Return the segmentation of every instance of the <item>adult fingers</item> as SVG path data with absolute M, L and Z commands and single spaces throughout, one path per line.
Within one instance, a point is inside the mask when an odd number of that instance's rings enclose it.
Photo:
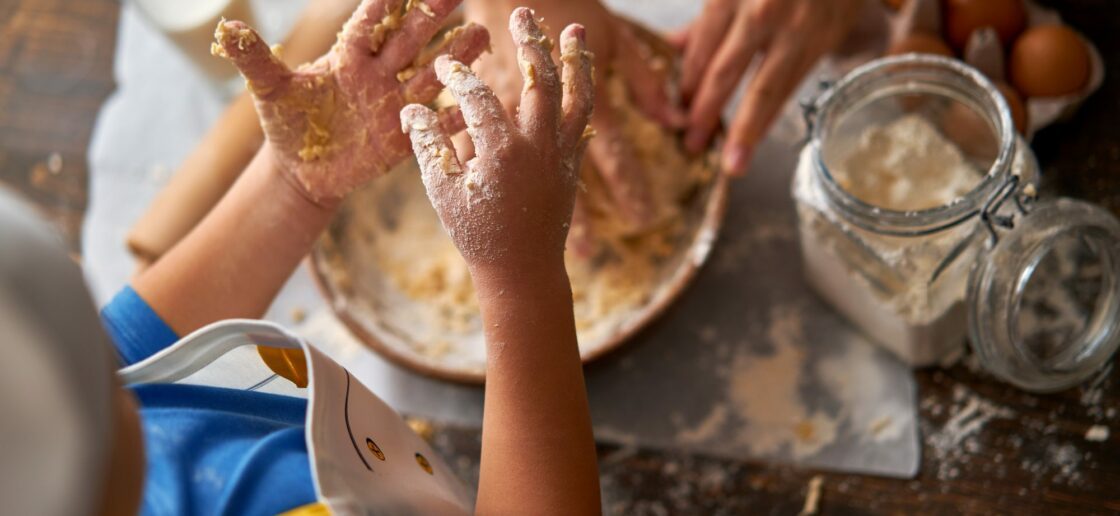
M 512 129 L 507 115 L 500 102 L 494 94 L 467 66 L 446 56 L 441 56 L 436 59 L 434 65 L 438 77 L 456 99 L 461 110 L 476 151 L 480 155 L 485 156 L 511 137 Z
M 689 24 L 665 34 L 664 37 L 667 43 L 678 52 L 684 52 L 688 44 L 692 26 L 693 25 Z
M 409 0 L 400 22 L 400 30 L 389 33 L 377 58 L 387 70 L 399 70 L 409 65 L 425 47 L 440 28 L 448 14 L 459 4 L 461 0 Z
M 756 146 L 783 107 L 786 100 L 815 62 L 816 57 L 805 51 L 798 38 L 791 36 L 780 40 L 768 50 L 757 73 L 748 86 L 729 130 L 721 158 L 721 169 L 732 175 L 744 174 Z
M 761 43 L 757 34 L 752 34 L 746 16 L 740 16 L 731 29 L 726 43 L 713 56 L 710 66 L 704 71 L 703 78 L 692 100 L 688 117 L 689 129 L 685 138 L 686 149 L 693 153 L 701 152 L 707 144 L 719 123 L 722 110 L 742 78 Z
M 450 138 L 443 130 L 439 115 L 427 107 L 417 104 L 411 104 L 404 107 L 400 113 L 402 131 L 409 135 L 414 153 L 420 166 L 423 181 L 433 204 L 439 209 L 440 199 L 448 193 L 440 191 L 450 183 L 457 182 L 464 171 L 456 155 Z
M 811 38 L 815 35 L 799 33 L 789 23 L 790 16 L 800 4 L 802 14 L 809 9 L 823 9 L 815 4 L 807 6 L 796 2 L 781 0 L 760 0 L 738 13 L 726 41 L 713 56 L 692 101 L 689 117 L 689 131 L 685 139 L 686 148 L 694 154 L 703 150 L 719 125 L 723 108 L 730 99 L 756 54 L 762 47 L 769 45 L 777 32 L 796 38 Z
M 218 24 L 215 33 L 216 42 L 211 46 L 212 53 L 229 59 L 240 71 L 247 81 L 250 90 L 258 99 L 267 99 L 278 93 L 290 82 L 292 74 L 289 68 L 273 53 L 269 47 L 253 29 L 239 21 L 223 21 Z
M 693 23 L 682 63 L 680 87 L 682 98 L 688 101 L 699 87 L 705 68 L 723 41 L 738 8 L 735 0 L 710 0 L 706 4 L 698 19 Z
M 582 139 L 593 109 L 594 99 L 594 84 L 592 56 L 586 49 L 586 34 L 583 26 L 574 24 L 565 28 L 561 35 L 561 56 L 564 90 L 562 105 L 563 118 L 560 131 L 560 148 L 566 152 L 574 152 Z
M 641 41 L 625 23 L 616 20 L 615 27 L 617 31 L 615 64 L 625 78 L 630 92 L 637 106 L 645 113 L 667 127 L 676 128 L 683 126 L 686 119 L 682 112 L 670 99 L 667 91 L 668 83 L 665 71 L 668 65 L 663 58 L 654 55 L 648 45 Z
M 437 55 L 447 55 L 459 62 L 472 63 L 489 46 L 489 32 L 483 27 L 472 22 L 445 33 L 443 42 L 429 54 L 422 55 L 413 66 L 398 73 L 398 79 L 404 81 L 404 100 L 409 103 L 427 103 L 433 100 L 443 88 L 436 75 L 434 68 L 431 64 Z
M 528 135 L 554 141 L 559 115 L 561 100 L 561 90 L 559 76 L 551 55 L 553 43 L 543 32 L 536 21 L 532 10 L 523 7 L 513 10 L 509 20 L 509 30 L 514 42 L 517 46 L 517 63 L 522 74 L 523 84 L 518 113 L 518 125 Z
M 587 150 L 593 163 L 598 170 L 613 203 L 621 219 L 630 229 L 641 230 L 652 221 L 654 214 L 653 202 L 647 179 L 633 149 L 626 140 L 610 108 L 595 112 L 592 122 L 597 135 L 588 142 Z

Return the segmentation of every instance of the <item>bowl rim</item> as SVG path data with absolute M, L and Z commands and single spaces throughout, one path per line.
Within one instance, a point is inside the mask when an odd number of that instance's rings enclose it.
M 615 351 L 663 315 L 691 284 L 708 259 L 722 229 L 728 203 L 730 181 L 726 174 L 714 169 L 714 177 L 709 188 L 703 215 L 690 243 L 682 253 L 682 262 L 672 273 L 668 281 L 661 284 L 654 298 L 641 307 L 602 343 L 587 351 L 580 353 L 581 362 L 585 365 Z M 358 340 L 394 364 L 431 378 L 464 384 L 481 385 L 485 383 L 485 372 L 437 366 L 388 345 L 368 331 L 350 312 L 351 303 L 337 302 L 348 297 L 327 278 L 325 252 L 319 240 L 305 260 L 318 291 L 329 305 L 332 312 Z

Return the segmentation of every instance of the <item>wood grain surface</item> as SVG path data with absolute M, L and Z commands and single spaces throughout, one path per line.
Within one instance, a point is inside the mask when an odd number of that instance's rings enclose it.
M 87 176 L 86 152 L 94 120 L 104 100 L 113 89 L 112 62 L 120 3 L 109 0 L 0 0 L 0 103 L 0 181 L 25 194 L 44 210 L 51 219 L 63 227 L 73 249 L 78 248 L 81 219 L 86 206 Z
M 605 509 L 616 514 L 796 514 L 803 509 L 811 479 L 820 474 L 819 509 L 823 514 L 1089 514 L 1120 513 L 1120 388 L 1111 367 L 1084 387 L 1048 396 L 1028 395 L 990 378 L 967 360 L 951 369 L 918 371 L 923 457 L 921 471 L 914 480 L 897 480 L 803 470 L 789 467 L 706 458 L 679 452 L 665 452 L 604 445 L 600 449 Z M 87 168 L 85 159 L 91 128 L 103 100 L 113 90 L 112 59 L 120 3 L 108 0 L 0 0 L 0 182 L 27 195 L 66 231 L 74 248 L 79 249 L 78 229 L 86 203 Z M 1044 194 L 1081 197 L 1100 203 L 1120 214 L 1120 37 L 1120 3 L 1110 0 L 1045 1 L 1098 45 L 1109 71 L 1102 89 L 1069 121 L 1039 133 L 1034 146 L 1044 170 Z M 477 477 L 478 431 L 435 426 L 429 437 L 468 481 Z M 1112 430 L 1105 441 L 1088 441 L 1085 433 L 1096 424 Z

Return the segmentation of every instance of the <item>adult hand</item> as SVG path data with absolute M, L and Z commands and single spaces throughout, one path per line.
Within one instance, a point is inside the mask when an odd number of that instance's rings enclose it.
M 615 16 L 596 0 L 466 0 L 465 6 L 466 19 L 487 26 L 493 37 L 493 54 L 484 56 L 475 67 L 480 77 L 490 85 L 507 110 L 512 114 L 518 109 L 521 84 L 516 72 L 520 60 L 518 46 L 508 37 L 506 18 L 515 5 L 524 5 L 534 10 L 534 15 L 543 21 L 545 37 L 556 38 L 555 29 L 577 22 L 586 27 L 588 49 L 594 54 L 597 103 L 591 122 L 596 135 L 588 145 L 589 158 L 601 176 L 616 214 L 624 224 L 635 229 L 641 229 L 651 222 L 656 213 L 648 180 L 638 161 L 634 150 L 623 136 L 620 118 L 605 99 L 608 72 L 621 74 L 633 101 L 644 113 L 668 126 L 680 127 L 684 121 L 683 114 L 668 100 L 666 69 L 658 69 L 649 48 L 635 35 L 629 25 Z M 469 141 L 459 140 L 462 157 L 470 157 Z M 551 40 L 545 43 L 551 48 Z
M 213 52 L 231 60 L 242 73 L 254 98 L 266 138 L 279 167 L 315 202 L 335 201 L 372 178 L 386 172 L 410 153 L 408 138 L 400 131 L 398 113 L 406 103 L 432 101 L 441 90 L 431 63 L 436 53 L 445 53 L 469 64 L 489 45 L 486 29 L 472 24 L 451 32 L 434 53 L 421 53 L 448 14 L 457 6 L 460 0 L 430 0 L 414 1 L 394 0 L 365 0 L 348 20 L 331 50 L 314 62 L 292 71 L 277 57 L 255 31 L 239 21 L 228 21 L 218 24 Z M 457 132 L 463 122 L 457 111 L 441 112 L 441 121 L 449 132 Z
M 863 0 L 709 0 L 700 16 L 679 38 L 684 50 L 681 86 L 681 95 L 689 105 L 686 146 L 690 152 L 700 152 L 706 147 L 719 126 L 721 113 L 754 58 L 759 57 L 762 61 L 747 87 L 728 131 L 721 158 L 721 167 L 726 173 L 737 175 L 744 173 L 755 149 L 793 91 L 822 55 L 841 42 L 858 14 Z

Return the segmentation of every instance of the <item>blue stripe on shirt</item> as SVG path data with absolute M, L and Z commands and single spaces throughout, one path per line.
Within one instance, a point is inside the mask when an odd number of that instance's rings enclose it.
M 260 393 L 191 385 L 141 385 L 133 388 L 139 399 L 147 464 L 141 515 L 205 515 L 270 516 L 316 501 L 304 431 L 306 400 Z M 139 362 L 175 343 L 180 338 L 132 287 L 125 287 L 101 310 L 103 324 L 116 345 L 122 361 L 127 365 Z
M 133 288 L 126 286 L 101 310 L 102 323 L 116 345 L 120 357 L 125 365 L 130 365 L 143 360 L 178 341 L 179 337 Z

